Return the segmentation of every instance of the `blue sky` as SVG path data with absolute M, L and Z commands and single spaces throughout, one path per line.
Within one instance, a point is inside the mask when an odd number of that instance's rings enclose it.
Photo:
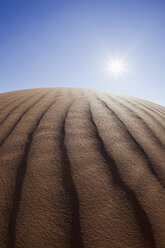
M 71 0 L 0 0 L 0 92 L 22 89 L 46 87 L 75 87 L 101 89 L 125 94 L 149 100 L 165 106 L 165 13 L 165 0 L 113 0 Z M 119 59 L 124 57 L 124 61 L 129 71 L 116 77 L 105 70 L 109 57 L 114 58 L 118 55 Z

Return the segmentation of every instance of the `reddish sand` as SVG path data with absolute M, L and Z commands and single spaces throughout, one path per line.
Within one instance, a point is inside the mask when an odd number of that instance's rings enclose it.
M 159 105 L 131 97 L 109 93 L 104 91 L 95 91 L 85 89 L 49 88 L 18 91 L 0 94 L 0 248 L 7 248 L 154 248 L 165 248 L 165 196 L 164 192 L 165 184 L 165 108 Z

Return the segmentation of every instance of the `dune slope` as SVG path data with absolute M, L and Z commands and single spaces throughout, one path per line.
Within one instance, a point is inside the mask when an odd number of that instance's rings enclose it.
M 106 92 L 83 89 L 61 88 L 51 88 L 47 89 L 33 89 L 0 94 L 0 248 L 96 248 L 165 248 L 165 196 L 164 192 L 165 184 L 165 107 L 135 98 Z

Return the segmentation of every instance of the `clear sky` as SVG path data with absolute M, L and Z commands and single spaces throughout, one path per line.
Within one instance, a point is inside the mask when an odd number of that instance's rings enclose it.
M 101 89 L 125 94 L 149 100 L 165 106 L 165 0 L 60 0 L 0 0 L 0 92 L 22 89 L 44 87 L 75 87 Z M 117 57 L 124 58 L 124 62 L 129 70 L 121 75 L 115 76 L 105 70 L 109 59 Z

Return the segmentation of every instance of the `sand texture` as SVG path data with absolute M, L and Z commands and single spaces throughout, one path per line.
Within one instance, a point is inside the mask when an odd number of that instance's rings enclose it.
M 165 107 L 139 99 L 102 91 L 68 88 L 49 88 L 18 91 L 0 94 L 0 248 L 165 248 Z

